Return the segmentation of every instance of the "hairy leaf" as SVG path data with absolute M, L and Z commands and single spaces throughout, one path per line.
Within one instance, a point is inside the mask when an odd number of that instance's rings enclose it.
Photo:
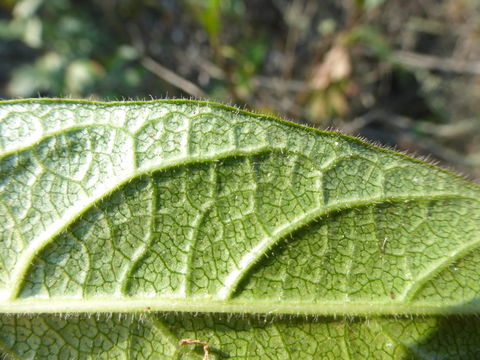
M 211 103 L 186 101 L 111 103 L 57 100 L 27 100 L 0 102 L 0 306 L 1 316 L 0 347 L 13 358 L 26 359 L 157 359 L 202 359 L 202 346 L 178 345 L 182 338 L 198 338 L 209 343 L 212 358 L 285 359 L 325 358 L 330 359 L 477 359 L 480 355 L 480 347 L 472 338 L 480 336 L 480 268 L 480 188 L 451 173 L 397 153 L 372 146 L 350 137 L 311 129 Z

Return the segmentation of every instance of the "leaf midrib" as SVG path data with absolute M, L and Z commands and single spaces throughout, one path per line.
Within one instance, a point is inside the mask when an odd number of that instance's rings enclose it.
M 296 301 L 281 301 L 277 299 L 247 300 L 243 299 L 223 300 L 210 297 L 170 298 L 137 297 L 123 298 L 99 297 L 87 299 L 73 298 L 37 298 L 31 299 L 18 299 L 14 301 L 3 302 L 0 308 L 0 312 L 10 314 L 20 313 L 24 314 L 57 313 L 144 313 L 167 312 L 188 312 L 250 314 L 279 314 L 302 315 L 335 316 L 365 316 L 398 315 L 467 315 L 478 314 L 480 310 L 480 304 L 476 303 L 459 304 L 452 302 L 437 302 L 419 301 L 412 303 L 389 300 L 366 300 L 345 302 L 342 298 L 336 301 L 324 300 L 320 302 Z

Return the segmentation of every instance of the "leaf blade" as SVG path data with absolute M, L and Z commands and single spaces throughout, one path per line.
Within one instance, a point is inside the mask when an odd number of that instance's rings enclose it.
M 337 359 L 362 359 L 366 358 L 389 359 L 443 359 L 455 357 L 474 359 L 480 354 L 477 340 L 480 333 L 479 318 L 442 318 L 430 317 L 413 319 L 395 318 L 361 320 L 293 318 L 278 319 L 253 317 L 223 316 L 204 314 L 193 317 L 189 314 L 162 314 L 145 316 L 141 319 L 130 316 L 120 318 L 113 316 L 87 317 L 83 315 L 63 319 L 57 316 L 29 317 L 1 317 L 0 326 L 1 350 L 8 350 L 13 358 L 60 358 L 101 359 L 122 358 L 149 359 L 153 356 L 176 359 L 201 359 L 203 355 L 200 348 L 178 346 L 179 340 L 187 338 L 208 341 L 212 359 L 276 358 L 281 359 L 308 358 Z M 27 339 L 11 335 L 34 333 Z
M 34 181 L 56 182 L 63 188 L 80 183 L 85 190 L 76 202 L 70 201 L 50 227 L 21 251 L 13 272 L 9 301 L 30 296 L 51 297 L 47 293 L 21 290 L 29 282 L 42 286 L 47 273 L 63 272 L 58 264 L 59 250 L 65 256 L 81 243 L 84 258 L 93 252 L 96 256 L 88 266 L 94 267 L 105 255 L 95 243 L 103 236 L 114 238 L 104 242 L 109 251 L 125 258 L 117 263 L 123 274 L 114 269 L 98 269 L 77 282 L 85 282 L 73 298 L 112 295 L 128 300 L 137 296 L 125 293 L 138 266 L 145 266 L 145 257 L 157 256 L 150 266 L 165 266 L 163 274 L 153 273 L 159 280 L 164 276 L 178 288 L 164 294 L 155 286 L 138 298 L 185 299 L 188 287 L 194 298 L 207 297 L 227 302 L 233 299 L 254 267 L 285 239 L 317 222 L 325 222 L 330 218 L 357 208 L 366 208 L 363 215 L 367 227 L 375 227 L 379 221 L 390 221 L 397 225 L 411 216 L 415 219 L 429 211 L 435 213 L 437 223 L 445 222 L 440 213 L 446 209 L 462 209 L 464 215 L 455 217 L 457 228 L 470 227 L 468 234 L 473 239 L 478 233 L 478 188 L 448 173 L 388 151 L 375 148 L 344 136 L 305 129 L 271 119 L 246 118 L 247 115 L 210 104 L 182 102 L 164 102 L 142 104 L 102 104 L 37 101 L 32 103 L 12 102 L 15 108 L 13 125 L 4 120 L 2 125 L 15 134 L 25 132 L 24 138 L 35 140 L 17 154 L 12 155 L 12 142 L 3 160 L 34 151 L 40 168 L 45 168 L 48 176 L 41 174 Z M 168 240 L 161 250 L 165 252 L 182 240 L 188 256 L 177 253 L 181 260 L 167 264 L 161 257 L 151 254 L 160 237 L 169 235 L 160 228 L 167 225 L 175 232 L 187 227 L 186 241 L 176 237 Z M 43 115 L 38 119 L 57 119 L 60 125 L 43 139 L 29 134 L 26 118 L 31 116 L 31 105 Z M 371 242 L 354 231 L 355 221 L 341 214 L 338 232 L 354 234 L 344 251 L 355 253 L 355 241 Z M 308 299 L 320 309 L 331 302 L 343 307 L 349 279 L 337 299 L 325 295 Z M 173 196 L 176 190 L 190 187 L 189 195 L 207 189 L 208 194 L 194 203 L 184 194 Z M 100 165 L 105 164 L 104 152 L 108 149 L 113 155 L 115 167 L 122 162 L 120 170 L 109 167 L 102 175 Z M 150 223 L 147 228 L 138 223 L 142 219 L 123 219 L 122 213 L 140 212 Z M 222 232 L 240 231 L 221 241 L 208 234 L 209 227 Z M 383 206 L 409 201 L 406 208 L 391 206 L 390 213 L 403 212 L 399 217 L 383 215 Z M 444 241 L 435 231 L 446 229 L 434 224 L 437 228 L 423 230 L 431 241 Z M 220 274 L 212 280 L 197 279 L 204 267 Z M 51 249 L 50 245 L 60 241 L 72 243 L 69 249 Z M 465 244 L 466 254 L 476 251 L 476 238 Z M 383 262 L 387 236 L 376 255 Z M 407 252 L 408 231 L 398 242 Z M 435 261 L 445 261 L 443 250 L 436 249 Z M 61 275 L 54 275 L 49 282 L 66 283 Z M 175 211 L 183 223 L 171 227 Z M 356 263 L 351 259 L 344 264 L 347 274 Z M 97 227 L 94 234 L 80 234 L 84 228 Z M 210 246 L 214 250 L 203 249 L 205 255 L 198 256 L 198 246 Z M 331 257 L 333 269 L 344 254 Z M 195 281 L 204 281 L 205 287 L 192 290 Z M 437 206 L 433 203 L 450 200 L 457 204 Z M 136 238 L 127 250 L 119 244 Z M 4 173 L 15 172 L 8 168 L 11 161 L 4 161 Z M 38 133 L 38 128 L 49 128 L 43 124 L 31 127 L 31 132 Z M 40 275 L 32 275 L 32 267 L 44 270 Z M 421 207 L 415 215 L 407 214 L 414 206 Z M 68 195 L 61 194 L 54 198 L 64 202 Z M 119 273 L 106 282 L 107 272 Z M 385 304 L 391 303 L 388 292 L 384 291 Z M 200 237 L 192 248 L 190 237 Z M 181 196 L 183 207 L 177 207 L 175 203 Z M 121 290 L 114 290 L 116 282 L 121 282 Z M 350 227 L 341 225 L 342 221 L 350 221 Z M 25 171 L 33 171 L 19 161 Z M 151 276 L 140 268 L 141 276 Z M 407 270 L 406 266 L 386 263 Z M 367 256 L 372 257 L 372 249 L 367 249 Z M 91 178 L 104 180 L 94 184 Z M 229 250 L 233 245 L 245 248 Z M 248 226 L 256 229 L 250 235 Z M 469 203 L 459 208 L 460 201 Z M 56 293 L 64 293 L 61 285 Z M 127 263 L 133 255 L 133 265 Z M 140 204 L 154 202 L 147 207 Z M 44 251 L 51 253 L 42 258 Z
M 480 212 L 479 187 L 434 166 L 339 134 L 324 132 L 206 102 L 170 101 L 111 103 L 43 99 L 0 102 L 0 312 L 0 347 L 12 358 L 66 358 L 83 349 L 84 358 L 142 357 L 199 358 L 203 353 L 177 346 L 182 337 L 206 339 L 214 348 L 212 357 L 343 358 L 418 359 L 460 355 L 464 358 L 478 358 L 478 345 L 469 342 L 479 331 L 477 317 L 447 318 L 443 315 L 477 315 L 479 311 Z M 107 350 L 90 342 L 81 345 L 83 333 L 103 326 L 97 340 L 110 346 Z M 108 313 L 131 314 L 117 319 L 93 319 L 79 313 Z M 319 320 L 302 316 L 283 320 L 277 314 L 324 316 Z M 36 340 L 34 333 L 43 327 L 51 335 Z M 174 311 L 160 318 L 151 311 Z M 355 317 L 335 321 L 326 315 Z M 39 315 L 7 317 L 5 313 Z M 415 316 L 410 319 L 398 319 L 400 315 Z M 67 319 L 43 313 L 63 314 Z M 143 321 L 132 316 L 142 312 Z M 264 314 L 273 314 L 265 323 Z M 341 334 L 327 339 L 329 333 Z M 215 313 L 196 315 L 190 312 Z

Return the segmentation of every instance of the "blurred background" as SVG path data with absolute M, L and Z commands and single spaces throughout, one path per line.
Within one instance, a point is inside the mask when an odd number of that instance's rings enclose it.
M 325 129 L 335 129 L 417 155 L 427 155 L 444 166 L 461 172 L 471 180 L 480 180 L 480 0 L 147 0 L 0 0 L 0 98 L 39 97 L 65 97 L 109 100 L 166 98 L 181 97 L 214 100 Z

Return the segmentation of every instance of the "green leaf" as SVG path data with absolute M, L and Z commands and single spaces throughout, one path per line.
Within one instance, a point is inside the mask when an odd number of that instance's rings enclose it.
M 212 103 L 188 101 L 109 103 L 42 99 L 0 102 L 0 313 L 0 348 L 14 359 L 202 359 L 202 346 L 179 345 L 180 339 L 195 338 L 210 345 L 210 358 L 249 359 L 477 359 L 480 355 L 480 347 L 474 339 L 480 337 L 480 269 L 480 188 L 449 172 L 411 158 L 342 135 L 310 129 L 273 118 L 260 116 Z

